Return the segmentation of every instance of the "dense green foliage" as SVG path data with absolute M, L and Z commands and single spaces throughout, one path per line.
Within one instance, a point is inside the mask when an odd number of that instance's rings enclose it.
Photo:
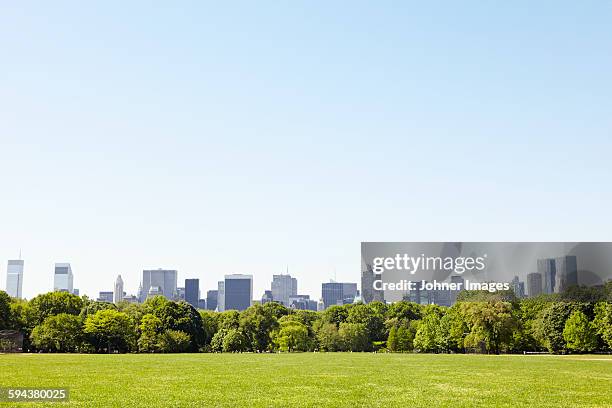
M 0 382 L 3 387 L 67 387 L 71 393 L 69 403 L 13 403 L 14 407 L 152 407 L 266 407 L 345 407 L 416 408 L 455 407 L 544 408 L 561 407 L 608 408 L 612 406 L 612 356 L 575 355 L 553 356 L 373 353 L 243 353 L 201 354 L 132 354 L 112 355 L 74 354 L 0 355 Z
M 220 313 L 195 309 L 187 303 L 171 301 L 159 296 L 138 304 L 96 302 L 70 294 L 57 292 L 40 295 L 27 302 L 10 298 L 0 291 L 0 324 L 5 328 L 20 330 L 26 337 L 24 350 L 54 352 L 132 352 L 155 353 L 196 352 L 346 351 L 359 352 L 374 351 L 440 353 L 462 353 L 469 352 L 497 354 L 548 351 L 553 353 L 607 351 L 612 348 L 612 307 L 609 283 L 602 288 L 574 288 L 567 294 L 518 300 L 512 293 L 462 292 L 457 303 L 451 307 L 417 304 L 403 301 L 388 305 L 380 302 L 351 304 L 331 307 L 321 312 L 293 310 L 276 303 L 257 304 L 241 312 L 233 310 Z

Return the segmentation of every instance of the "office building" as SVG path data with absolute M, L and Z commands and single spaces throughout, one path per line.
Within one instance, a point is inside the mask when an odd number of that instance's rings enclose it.
M 115 282 L 114 291 L 114 303 L 116 304 L 122 301 L 123 299 L 124 293 L 124 289 L 123 291 L 124 284 L 121 275 L 118 275 L 118 276 Z
M 578 285 L 578 279 L 577 256 L 565 256 L 561 257 L 555 258 L 555 268 L 556 272 L 555 277 L 555 293 L 562 293 L 570 287 Z
M 97 301 L 102 302 L 104 302 L 113 303 L 114 297 L 114 292 L 108 291 L 101 291 L 100 293 L 99 291 L 99 296 L 97 300 Z
M 228 275 L 225 275 L 224 296 L 224 310 L 236 310 L 241 311 L 246 309 L 251 306 L 253 297 L 253 284 L 252 275 L 238 274 L 232 274 Z
M 516 297 L 520 299 L 521 298 L 525 297 L 525 293 L 524 282 L 520 281 L 518 276 L 515 276 L 511 282 L 511 287 Z
M 218 295 L 218 290 L 209 290 L 208 292 L 207 290 L 206 303 L 206 309 L 209 310 L 213 310 L 213 311 L 217 309 Z
M 270 290 L 265 290 L 263 297 L 262 295 L 261 303 L 262 305 L 274 301 L 273 298 L 272 291 Z
M 22 298 L 23 277 L 24 265 L 24 260 L 9 260 L 7 268 L 6 291 L 9 296 L 20 299 Z
M 527 296 L 532 297 L 539 296 L 542 292 L 543 288 L 542 281 L 542 275 L 539 273 L 529 273 L 527 276 Z
M 556 269 L 555 260 L 550 258 L 545 259 L 539 259 L 537 262 L 537 266 L 538 272 L 542 277 L 542 289 L 543 293 L 547 294 L 551 294 L 555 292 L 556 273 Z
M 362 271 L 361 278 L 361 289 L 362 299 L 364 303 L 369 303 L 375 301 L 379 301 L 384 303 L 384 291 L 374 289 L 374 285 L 375 281 L 382 279 L 382 276 L 373 272 L 371 265 L 366 265 L 366 269 Z
M 309 295 L 298 295 L 289 297 L 289 307 L 296 310 L 306 310 L 317 311 L 317 301 L 310 299 Z M 263 298 L 262 301 L 263 304 Z
M 206 299 L 199 299 L 198 304 L 198 308 L 204 310 L 206 310 L 207 306 L 206 305 Z
M 357 283 L 350 283 L 330 282 L 322 284 L 322 297 L 325 310 L 326 309 L 331 306 L 336 305 L 340 305 L 352 303 L 357 295 Z
M 200 291 L 199 288 L 199 279 L 185 279 L 185 301 L 190 304 L 196 308 L 200 307 L 199 306 Z
M 218 289 L 217 308 L 217 312 L 221 312 L 225 311 L 225 281 L 219 281 L 218 284 Z
M 177 282 L 177 271 L 175 270 L 155 269 L 157 270 L 143 270 L 143 275 L 141 285 L 140 301 L 142 302 L 153 293 L 161 295 L 170 300 L 178 299 Z
M 286 306 L 289 306 L 289 297 L 297 295 L 297 279 L 293 278 L 289 275 L 282 275 L 273 275 L 273 280 L 271 286 L 272 297 L 274 301 L 281 303 Z
M 70 263 L 56 263 L 54 271 L 54 291 L 61 291 L 70 293 L 74 293 L 73 280 L 73 275 Z

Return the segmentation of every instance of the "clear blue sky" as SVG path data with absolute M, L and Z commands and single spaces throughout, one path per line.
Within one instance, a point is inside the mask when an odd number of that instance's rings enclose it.
M 337 274 L 338 280 L 359 281 L 360 241 L 483 240 L 611 240 L 612 59 L 612 3 L 604 1 L 427 2 L 182 2 L 176 6 L 146 2 L 20 2 L 0 4 L 0 256 L 3 281 L 7 261 L 23 250 L 25 262 L 24 296 L 51 290 L 53 262 L 71 262 L 80 291 L 96 298 L 98 290 L 111 290 L 116 275 L 122 273 L 128 293 L 136 292 L 143 267 L 178 268 L 180 279 L 199 276 L 203 293 L 226 273 L 254 273 L 256 299 L 269 287 L 271 275 L 288 269 L 299 281 L 299 291 L 320 297 L 320 283 Z

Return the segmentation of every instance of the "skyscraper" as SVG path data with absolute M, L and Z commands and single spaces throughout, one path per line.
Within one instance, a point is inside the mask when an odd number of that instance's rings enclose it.
M 170 300 L 177 298 L 177 270 L 170 270 L 158 269 L 156 270 L 143 270 L 141 297 L 140 301 L 144 302 L 148 295 L 160 294 Z
M 374 281 L 381 279 L 379 275 L 375 274 L 372 269 L 371 265 L 366 265 L 365 269 L 362 271 L 361 278 L 361 292 L 364 303 L 368 303 L 376 301 L 384 302 L 384 291 L 374 289 Z
M 555 258 L 555 267 L 556 271 L 555 280 L 555 293 L 563 293 L 568 287 L 578 285 L 577 258 L 576 256 L 564 256 L 562 257 Z
M 73 282 L 73 275 L 70 263 L 56 263 L 54 271 L 54 291 L 62 291 L 70 293 L 74 293 Z
M 219 281 L 218 284 L 218 291 L 217 308 L 217 312 L 221 312 L 225 311 L 225 281 Z
M 9 260 L 8 262 L 7 271 L 6 290 L 9 296 L 21 299 L 22 297 L 23 276 L 24 264 L 24 260 Z
M 539 273 L 529 273 L 527 276 L 527 295 L 530 297 L 534 297 L 542 294 L 542 275 Z
M 206 305 L 206 309 L 209 310 L 215 310 L 217 309 L 218 299 L 218 290 L 209 290 L 208 292 L 207 290 Z
M 106 291 L 101 291 L 100 293 L 99 291 L 99 296 L 97 300 L 97 301 L 102 302 L 106 302 L 111 303 L 113 302 L 114 292 Z
M 273 280 L 271 284 L 272 299 L 277 302 L 279 302 L 286 306 L 289 306 L 289 297 L 297 295 L 297 279 L 293 278 L 289 275 L 282 275 L 273 275 Z
M 225 275 L 224 296 L 224 310 L 236 310 L 241 311 L 246 309 L 251 306 L 253 297 L 252 275 L 238 274 L 231 274 L 229 275 Z
M 524 291 L 525 287 L 524 286 L 524 282 L 520 281 L 518 276 L 516 276 L 512 279 L 511 284 L 511 286 L 514 293 L 517 298 L 523 298 L 525 295 Z
M 114 303 L 116 304 L 123 300 L 123 295 L 124 291 L 123 290 L 124 284 L 121 275 L 118 275 L 118 276 L 115 283 L 114 290 Z
M 185 279 L 185 301 L 197 308 L 199 307 L 199 279 Z
M 325 308 L 335 305 L 340 305 L 350 303 L 352 303 L 357 295 L 357 283 L 348 283 L 330 282 L 322 284 L 322 297 Z
M 551 294 L 555 292 L 556 273 L 555 260 L 551 258 L 545 259 L 539 259 L 537 262 L 538 273 L 540 273 L 542 278 L 542 289 L 543 293 L 547 294 Z

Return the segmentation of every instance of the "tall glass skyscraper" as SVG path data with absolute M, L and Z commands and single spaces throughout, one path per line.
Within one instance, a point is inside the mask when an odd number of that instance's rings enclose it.
M 246 309 L 251 306 L 253 295 L 252 275 L 236 274 L 232 274 L 230 275 L 225 275 L 224 286 L 224 310 L 236 310 L 241 311 Z
M 193 307 L 198 308 L 199 306 L 199 279 L 185 279 L 185 301 L 192 305 Z
M 8 262 L 7 273 L 6 290 L 9 296 L 16 298 L 22 298 L 23 275 L 24 265 L 24 260 L 9 260 Z

